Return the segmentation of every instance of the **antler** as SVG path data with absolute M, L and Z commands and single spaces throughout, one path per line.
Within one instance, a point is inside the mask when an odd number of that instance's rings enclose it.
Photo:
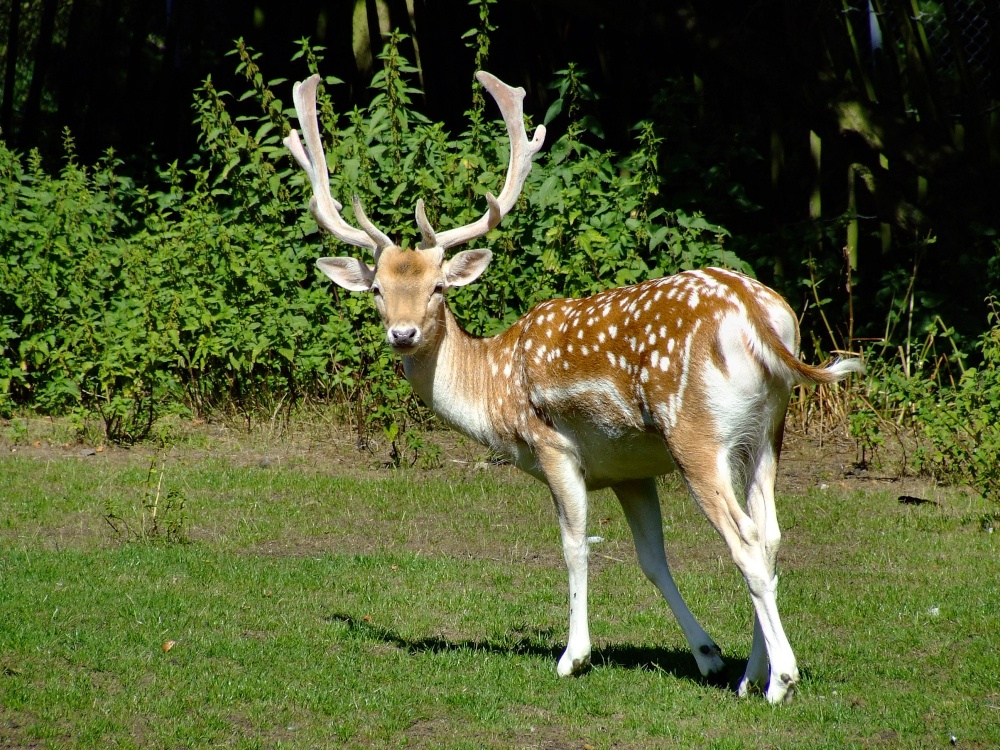
M 376 266 L 382 250 L 393 244 L 389 237 L 370 222 L 362 210 L 359 198 L 355 195 L 352 201 L 357 220 L 364 231 L 359 230 L 346 223 L 339 213 L 343 207 L 330 193 L 329 177 L 325 154 L 319 132 L 316 108 L 316 91 L 320 76 L 315 74 L 304 81 L 293 85 L 293 100 L 305 143 L 305 148 L 294 128 L 283 141 L 308 176 L 313 190 L 310 208 L 318 223 L 335 237 L 345 243 L 372 250 Z
M 480 71 L 475 76 L 497 102 L 506 125 L 510 142 L 510 156 L 504 186 L 498 199 L 488 192 L 486 197 L 489 207 L 486 213 L 476 222 L 435 234 L 426 218 L 422 200 L 418 200 L 416 216 L 423 238 L 420 248 L 438 247 L 445 249 L 462 244 L 483 236 L 496 227 L 516 203 L 531 168 L 531 161 L 543 144 L 546 129 L 542 124 L 536 128 L 533 138 L 529 141 L 524 125 L 523 110 L 524 89 L 511 87 L 485 71 Z
M 524 125 L 523 110 L 524 88 L 509 87 L 491 74 L 481 71 L 476 76 L 497 102 L 506 125 L 510 142 L 510 157 L 503 190 L 498 198 L 487 192 L 488 210 L 478 221 L 436 234 L 426 217 L 422 200 L 417 200 L 416 217 L 423 239 L 419 249 L 437 247 L 445 250 L 483 236 L 496 227 L 515 205 L 531 168 L 531 161 L 544 142 L 545 126 L 538 126 L 532 139 L 528 139 Z M 331 196 L 325 154 L 319 132 L 316 108 L 316 89 L 320 79 L 317 74 L 293 86 L 293 100 L 305 143 L 304 147 L 295 129 L 283 141 L 308 176 L 313 190 L 310 208 L 318 223 L 342 242 L 372 250 L 376 266 L 382 250 L 393 244 L 390 238 L 367 219 L 357 196 L 353 198 L 354 213 L 363 232 L 347 224 L 340 215 L 343 206 Z

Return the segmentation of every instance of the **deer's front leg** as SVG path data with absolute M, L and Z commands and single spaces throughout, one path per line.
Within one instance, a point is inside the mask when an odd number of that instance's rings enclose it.
M 552 493 L 558 514 L 564 555 L 568 570 L 569 588 L 569 631 L 567 647 L 559 661 L 557 671 L 560 676 L 578 675 L 590 666 L 591 647 L 588 619 L 588 563 L 589 551 L 587 533 L 587 491 L 582 471 L 576 459 L 567 452 L 556 448 L 539 448 L 538 453 L 539 463 Z
M 675 616 L 691 648 L 701 674 L 705 676 L 721 672 L 725 666 L 718 647 L 697 621 L 687 606 L 673 580 L 665 554 L 664 545 L 662 517 L 655 479 L 648 478 L 620 483 L 612 488 L 621 504 L 632 532 L 639 563 L 646 576 L 661 592 Z

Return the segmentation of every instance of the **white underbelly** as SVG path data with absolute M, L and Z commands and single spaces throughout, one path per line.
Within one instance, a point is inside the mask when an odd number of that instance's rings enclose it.
M 627 480 L 659 476 L 676 470 L 676 466 L 662 437 L 654 432 L 638 430 L 627 430 L 622 434 L 612 437 L 588 423 L 577 425 L 570 423 L 556 423 L 557 429 L 574 444 L 583 470 L 588 489 L 599 489 Z
M 558 423 L 556 427 L 566 440 L 569 449 L 578 457 L 585 479 L 588 490 L 602 489 L 627 480 L 659 476 L 676 470 L 676 466 L 662 438 L 653 432 L 630 431 L 622 435 L 611 438 L 588 424 L 577 427 Z M 496 446 L 502 453 L 506 453 L 516 467 L 542 481 L 546 481 L 533 449 L 526 443 L 519 441 L 508 445 Z
M 625 480 L 659 476 L 676 470 L 676 466 L 661 436 L 649 433 L 643 433 L 631 439 L 621 439 L 610 445 L 603 443 L 588 446 L 586 440 L 581 448 L 581 457 L 588 489 L 597 489 L 609 486 Z

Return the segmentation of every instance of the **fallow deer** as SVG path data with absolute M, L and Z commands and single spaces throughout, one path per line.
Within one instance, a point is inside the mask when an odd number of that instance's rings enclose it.
M 341 217 L 342 206 L 330 194 L 328 169 L 316 117 L 317 75 L 293 86 L 293 99 L 306 146 L 293 129 L 284 142 L 309 177 L 313 193 L 310 208 L 319 224 L 343 242 L 372 251 L 373 265 L 351 257 L 319 258 L 318 268 L 347 290 L 372 293 L 391 349 L 401 356 L 405 375 L 422 401 L 447 424 L 508 457 L 517 467 L 547 483 L 555 502 L 569 577 L 569 630 L 567 646 L 557 665 L 558 675 L 577 675 L 590 664 L 591 644 L 588 627 L 588 490 L 610 487 L 618 497 L 630 525 L 641 569 L 660 591 L 676 617 L 703 676 L 719 672 L 724 666 L 718 647 L 692 615 L 674 584 L 666 559 L 655 477 L 678 469 L 697 503 L 724 540 L 748 586 L 755 614 L 752 647 L 738 694 L 761 688 L 771 704 L 789 699 L 799 678 L 796 661 L 781 624 L 776 603 L 776 560 L 780 536 L 774 501 L 775 478 L 787 404 L 793 385 L 833 383 L 863 369 L 859 359 L 839 360 L 821 369 L 798 361 L 799 327 L 793 311 L 777 293 L 747 276 L 720 268 L 689 271 L 577 299 L 553 299 L 536 305 L 506 331 L 489 338 L 474 338 L 460 328 L 444 300 L 449 289 L 473 283 L 492 260 L 489 249 L 465 250 L 446 260 L 447 249 L 487 235 L 515 205 L 546 132 L 539 126 L 529 141 L 523 122 L 523 89 L 509 86 L 484 71 L 476 75 L 498 104 L 510 139 L 510 159 L 501 196 L 487 195 L 488 211 L 473 224 L 435 232 L 419 199 L 415 215 L 423 240 L 413 251 L 400 247 L 367 219 L 356 195 L 353 204 L 358 230 Z

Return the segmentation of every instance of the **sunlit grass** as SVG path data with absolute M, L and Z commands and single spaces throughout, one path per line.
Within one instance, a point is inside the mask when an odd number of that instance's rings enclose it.
M 366 473 L 353 478 L 309 462 L 265 465 L 178 449 L 161 462 L 163 486 L 184 496 L 184 543 L 123 542 L 103 520 L 109 504 L 140 518 L 151 456 L 140 452 L 86 458 L 21 450 L 0 460 L 0 745 L 47 747 L 584 747 L 938 747 L 955 735 L 966 748 L 1000 746 L 1000 577 L 996 541 L 980 521 L 995 508 L 958 492 L 940 493 L 937 505 L 905 506 L 889 491 L 816 490 L 779 499 L 784 535 L 780 600 L 785 626 L 802 666 L 803 682 L 793 704 L 775 709 L 758 697 L 739 701 L 728 687 L 701 682 L 674 620 L 635 564 L 626 526 L 610 494 L 594 495 L 590 526 L 606 540 L 593 548 L 591 613 L 596 667 L 582 679 L 560 680 L 554 670 L 566 630 L 566 585 L 554 513 L 544 487 L 503 467 Z M 670 483 L 663 494 L 668 546 L 675 577 L 691 608 L 724 649 L 731 683 L 738 678 L 750 644 L 750 609 L 745 590 L 718 538 L 683 493 Z

